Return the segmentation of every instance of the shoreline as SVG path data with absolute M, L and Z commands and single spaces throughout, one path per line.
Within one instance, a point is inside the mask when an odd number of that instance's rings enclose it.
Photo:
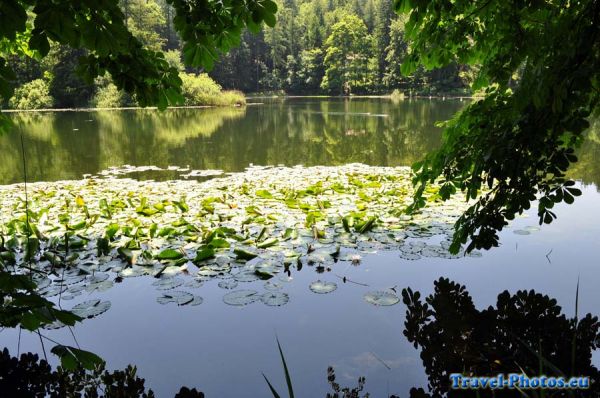
M 134 106 L 130 107 L 118 107 L 96 108 L 53 108 L 31 109 L 19 110 L 21 109 L 1 109 L 0 113 L 45 112 L 85 112 L 108 111 L 138 110 L 158 110 L 157 106 L 147 107 Z M 199 105 L 177 106 L 169 107 L 165 109 L 199 109 L 222 108 L 242 108 L 250 104 L 243 105 L 228 105 L 224 106 L 214 105 Z
M 113 107 L 89 108 L 85 107 L 77 108 L 53 108 L 31 109 L 0 109 L 0 113 L 24 113 L 47 112 L 86 112 L 109 111 L 149 110 L 158 110 L 157 106 L 148 107 L 130 106 L 128 107 Z M 259 95 L 255 96 L 245 96 L 246 100 L 261 99 L 300 99 L 304 98 L 317 99 L 392 99 L 392 95 L 358 95 L 342 96 L 320 95 Z M 458 95 L 438 95 L 432 96 L 418 95 L 411 96 L 407 96 L 397 101 L 403 101 L 415 99 L 444 100 L 470 100 L 480 98 L 476 96 Z M 166 110 L 171 109 L 200 109 L 223 108 L 242 108 L 246 106 L 250 106 L 265 105 L 261 102 L 248 102 L 244 105 L 227 105 L 223 106 L 215 105 L 199 105 L 177 106 L 168 107 Z

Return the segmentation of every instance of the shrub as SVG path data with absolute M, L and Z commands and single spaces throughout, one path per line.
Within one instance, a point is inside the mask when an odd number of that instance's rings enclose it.
M 23 110 L 49 108 L 53 106 L 53 98 L 50 96 L 49 83 L 46 79 L 36 79 L 27 83 L 16 89 L 14 95 L 9 101 L 9 105 L 11 108 Z
M 185 105 L 190 106 L 214 105 L 218 106 L 231 105 L 245 105 L 245 96 L 240 91 L 222 91 L 220 86 L 206 74 L 202 74 L 196 75 L 188 73 L 181 73 L 180 76 L 183 82 L 182 89 L 185 100 Z
M 98 87 L 97 91 L 91 102 L 91 106 L 99 108 L 114 108 L 123 106 L 125 103 L 124 93 L 117 88 L 113 83 L 106 84 L 108 85 Z

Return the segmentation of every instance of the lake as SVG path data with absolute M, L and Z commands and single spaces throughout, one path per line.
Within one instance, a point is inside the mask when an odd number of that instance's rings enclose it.
M 584 144 L 578 154 L 580 160 L 571 171 L 584 193 L 572 206 L 558 205 L 558 220 L 539 229 L 535 212 L 515 220 L 501 235 L 501 247 L 469 257 L 425 254 L 424 248 L 438 247 L 449 230 L 449 220 L 424 220 L 438 232 L 420 235 L 413 230 L 394 232 L 398 238 L 385 248 L 382 231 L 374 230 L 375 242 L 360 238 L 343 247 L 339 262 L 313 258 L 331 245 L 326 234 L 311 244 L 311 232 L 294 237 L 307 251 L 303 269 L 271 264 L 259 269 L 266 278 L 247 278 L 246 264 L 206 269 L 195 286 L 192 282 L 193 266 L 161 285 L 152 276 L 126 277 L 95 289 L 73 289 L 60 294 L 65 309 L 94 298 L 112 303 L 108 310 L 74 328 L 79 346 L 103 356 L 109 369 L 134 364 L 158 397 L 171 396 L 183 385 L 197 388 L 211 397 L 247 397 L 270 396 L 262 372 L 283 392 L 285 384 L 275 336 L 280 339 L 298 397 L 323 397 L 328 390 L 326 368 L 333 365 L 340 384 L 354 386 L 359 376 L 366 376 L 366 389 L 376 398 L 394 393 L 406 397 L 411 387 L 426 386 L 427 380 L 418 351 L 403 337 L 405 305 L 375 305 L 364 298 L 374 291 L 399 291 L 406 286 L 430 295 L 434 281 L 443 276 L 465 285 L 479 309 L 495 304 L 499 292 L 533 289 L 556 299 L 568 316 L 574 315 L 577 280 L 579 286 L 579 314 L 600 314 L 600 271 L 598 267 L 600 226 L 600 141 L 595 133 Z M 246 203 L 246 213 L 254 218 L 245 229 L 250 236 L 263 235 L 257 220 L 267 218 L 263 208 L 276 207 L 276 183 L 295 190 L 294 181 L 311 181 L 311 188 L 339 173 L 362 189 L 357 195 L 374 196 L 381 186 L 401 190 L 405 180 L 385 180 L 385 174 L 409 173 L 404 169 L 441 144 L 441 129 L 435 126 L 466 105 L 467 100 L 408 100 L 394 103 L 387 99 L 339 99 L 291 98 L 287 99 L 255 99 L 245 108 L 52 112 L 10 114 L 18 127 L 0 139 L 0 192 L 19 192 L 23 178 L 20 136 L 25 146 L 27 176 L 34 194 L 55 186 L 87 193 L 82 197 L 91 204 L 94 187 L 65 181 L 94 176 L 93 180 L 113 182 L 112 195 L 139 199 L 126 192 L 144 184 L 148 192 L 175 197 L 188 195 L 187 203 L 193 212 L 200 198 L 207 209 L 203 191 L 227 193 L 228 186 L 241 190 L 259 181 L 266 189 L 256 192 L 259 210 Z M 160 304 L 163 292 L 193 290 L 194 305 Z M 0 342 L 15 354 L 19 337 L 17 330 L 0 331 Z M 22 334 L 20 350 L 42 352 L 37 334 Z M 64 328 L 45 331 L 52 339 L 73 345 L 73 336 Z M 230 200 L 218 201 L 209 218 L 212 223 L 224 222 L 215 216 L 222 209 L 236 211 Z M 265 292 L 261 299 L 227 295 L 238 290 Z M 279 219 L 275 222 L 288 225 L 304 205 L 299 200 L 290 211 L 290 219 Z M 151 216 L 158 210 L 139 200 L 137 213 Z M 112 279 L 127 269 L 121 265 L 100 271 Z M 266 244 L 260 252 L 279 260 Z M 327 222 L 317 216 L 312 231 Z M 2 224 L 12 216 L 3 207 Z M 362 182 L 352 182 L 355 175 L 367 175 Z M 104 264 L 94 258 L 89 269 Z M 594 364 L 600 365 L 600 357 L 594 352 Z M 262 220 L 271 229 L 282 227 Z M 461 209 L 459 199 L 451 210 Z M 323 213 L 329 206 L 320 202 Z M 83 286 L 78 279 L 72 286 Z

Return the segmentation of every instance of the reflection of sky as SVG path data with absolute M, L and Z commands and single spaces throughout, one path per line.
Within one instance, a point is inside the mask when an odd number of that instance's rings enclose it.
M 217 287 L 217 281 L 209 282 L 194 292 L 204 297 L 204 303 L 196 307 L 161 306 L 155 300 L 159 293 L 152 285 L 152 278 L 130 278 L 98 296 L 112 301 L 112 308 L 98 318 L 86 321 L 75 331 L 81 347 L 96 352 L 106 359 L 110 368 L 123 367 L 130 363 L 138 365 L 138 373 L 159 396 L 172 396 L 181 385 L 198 387 L 210 397 L 230 396 L 243 397 L 269 396 L 261 372 L 265 373 L 282 391 L 286 387 L 274 336 L 279 335 L 298 396 L 324 396 L 327 390 L 326 370 L 329 365 L 335 366 L 338 383 L 353 386 L 360 375 L 367 377 L 367 390 L 374 396 L 394 393 L 406 396 L 410 387 L 425 385 L 425 378 L 418 352 L 402 336 L 405 308 L 402 303 L 391 307 L 373 307 L 361 298 L 368 291 L 397 286 L 401 288 L 409 286 L 427 295 L 433 291 L 433 281 L 444 276 L 466 285 L 479 309 L 495 304 L 497 295 L 504 290 L 533 289 L 557 299 L 566 315 L 573 316 L 577 278 L 581 279 L 579 303 L 580 313 L 599 314 L 600 290 L 599 252 L 600 214 L 597 209 L 600 196 L 595 187 L 586 187 L 573 206 L 559 206 L 557 222 L 527 236 L 515 235 L 512 230 L 538 224 L 535 216 L 517 219 L 511 228 L 502 233 L 502 246 L 477 258 L 454 260 L 426 258 L 416 261 L 404 261 L 392 252 L 364 256 L 362 264 L 356 267 L 343 263 L 335 264 L 331 273 L 317 274 L 307 265 L 282 290 L 290 294 L 290 302 L 282 307 L 268 307 L 260 303 L 241 308 L 226 305 L 220 300 L 227 291 Z M 309 283 L 319 279 L 338 283 L 338 289 L 330 294 L 313 294 L 308 288 Z M 0 335 L 0 343 L 16 353 L 17 331 L 5 329 Z M 23 334 L 20 350 L 39 350 L 39 341 L 36 335 Z M 60 330 L 46 333 L 63 343 L 73 344 L 69 331 Z M 237 287 L 263 290 L 260 281 Z M 341 282 L 334 273 L 369 286 Z M 87 298 L 78 297 L 69 306 Z

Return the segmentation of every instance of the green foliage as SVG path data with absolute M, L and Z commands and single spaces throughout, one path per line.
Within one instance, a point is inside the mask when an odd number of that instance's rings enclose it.
M 54 304 L 37 294 L 36 290 L 36 284 L 27 275 L 17 275 L 4 271 L 0 271 L 0 301 L 2 304 L 0 307 L 0 327 L 15 327 L 19 326 L 26 330 L 33 331 L 44 325 L 52 324 L 54 322 L 59 321 L 67 325 L 72 325 L 81 320 L 81 318 L 69 312 L 57 309 Z M 0 260 L 0 265 L 3 269 L 8 261 L 10 263 L 10 257 L 4 253 L 11 253 L 3 250 Z
M 592 363 L 591 351 L 597 349 L 600 337 L 600 324 L 597 317 L 588 314 L 582 318 L 566 318 L 556 300 L 533 291 L 519 291 L 512 296 L 507 290 L 498 295 L 496 307 L 491 306 L 481 311 L 476 309 L 472 299 L 465 287 L 441 277 L 435 284 L 434 292 L 422 301 L 420 292 L 414 292 L 409 288 L 402 290 L 403 301 L 407 308 L 404 334 L 415 348 L 421 347 L 421 357 L 429 380 L 430 396 L 422 389 L 412 389 L 410 396 L 416 398 L 439 397 L 515 397 L 515 391 L 508 389 L 492 391 L 452 390 L 448 375 L 458 373 L 493 377 L 500 373 L 507 374 L 511 373 L 570 377 L 585 375 L 596 381 L 600 376 L 600 372 Z M 577 397 L 598 397 L 600 386 L 592 382 L 589 390 L 577 390 Z M 545 397 L 559 397 L 576 396 L 569 392 L 548 390 L 538 392 Z
M 50 86 L 47 79 L 36 79 L 25 84 L 14 91 L 14 95 L 9 101 L 9 105 L 11 108 L 23 110 L 30 109 L 34 109 L 51 108 L 53 105 L 53 99 L 50 95 Z
M 180 72 L 184 70 L 184 65 L 182 61 L 181 52 L 178 50 L 169 50 L 164 52 L 164 55 L 166 60 L 169 64 L 170 66 L 174 68 Z
M 157 105 L 160 109 L 183 102 L 181 94 L 181 80 L 176 69 L 170 66 L 162 53 L 156 51 L 159 43 L 151 32 L 162 20 L 159 8 L 146 2 L 127 2 L 144 8 L 137 18 L 131 17 L 132 31 L 128 26 L 128 20 L 116 0 L 111 0 L 101 3 L 76 3 L 62 0 L 58 2 L 11 0 L 0 5 L 0 96 L 8 99 L 12 94 L 12 82 L 17 78 L 5 60 L 7 55 L 16 53 L 22 56 L 42 58 L 49 54 L 52 42 L 87 51 L 86 55 L 80 57 L 77 72 L 89 85 L 97 77 L 109 72 L 116 86 L 134 96 L 141 106 Z M 231 0 L 225 4 L 221 2 L 201 2 L 190 6 L 189 2 L 181 0 L 168 0 L 174 11 L 173 26 L 182 38 L 184 59 L 188 65 L 210 69 L 220 52 L 227 51 L 239 43 L 242 30 L 246 27 L 255 32 L 259 31 L 263 22 L 273 27 L 277 5 L 270 0 Z M 154 12 L 146 15 L 149 6 Z
M 91 102 L 91 107 L 102 108 L 112 108 L 124 106 L 125 102 L 124 93 L 117 88 L 113 83 L 108 83 L 108 84 L 98 87 L 96 93 Z
M 321 86 L 324 90 L 336 94 L 349 94 L 357 91 L 362 92 L 372 84 L 369 66 L 370 51 L 372 47 L 372 40 L 363 21 L 357 15 L 345 15 L 340 21 L 333 25 L 331 33 L 325 42 L 325 55 L 324 62 L 326 69 Z
M 167 40 L 160 35 L 161 28 L 166 24 L 166 19 L 163 10 L 156 0 L 127 0 L 122 3 L 123 11 L 126 17 L 127 27 L 134 37 L 141 41 L 147 49 L 154 51 L 160 51 Z
M 528 209 L 536 199 L 540 224 L 553 222 L 557 215 L 551 210 L 558 202 L 572 203 L 581 192 L 564 174 L 577 159 L 575 153 L 589 124 L 587 118 L 597 109 L 600 102 L 600 1 L 579 1 L 563 7 L 552 2 L 542 2 L 533 7 L 517 1 L 479 1 L 458 3 L 449 8 L 444 1 L 401 0 L 395 3 L 398 10 L 410 13 L 405 33 L 413 42 L 403 66 L 403 73 L 411 73 L 420 64 L 430 68 L 459 63 L 480 65 L 472 88 L 485 88 L 483 99 L 473 103 L 447 123 L 442 148 L 414 166 L 416 174 L 414 182 L 418 186 L 413 211 L 425 204 L 422 195 L 427 184 L 440 180 L 444 188 L 439 192 L 444 200 L 460 189 L 469 199 L 477 200 L 457 222 L 452 251 L 458 251 L 460 244 L 470 241 L 466 251 L 481 248 L 488 249 L 499 244 L 497 232 L 503 229 L 509 220 Z
M 94 88 L 93 84 L 86 83 L 81 77 L 76 74 L 76 70 L 79 58 L 86 55 L 86 51 L 79 49 L 72 49 L 66 46 L 63 45 L 59 46 L 52 46 L 47 58 L 43 62 L 48 65 L 48 69 L 52 76 L 50 83 L 50 94 L 53 98 L 55 107 L 64 108 L 82 107 L 87 106 L 93 94 Z
M 181 77 L 183 84 L 182 89 L 185 100 L 185 105 L 193 106 L 206 105 L 224 105 L 245 104 L 245 99 L 242 93 L 236 92 L 222 92 L 221 87 L 206 74 L 202 74 L 196 75 L 182 72 Z
M 426 72 L 422 67 L 415 77 L 402 77 L 400 67 L 407 50 L 408 42 L 404 34 L 404 18 L 394 14 L 391 0 L 365 0 L 350 2 L 338 0 L 288 0 L 280 4 L 277 24 L 274 29 L 267 29 L 264 34 L 254 35 L 244 34 L 239 48 L 232 51 L 217 63 L 210 75 L 225 88 L 232 88 L 250 92 L 284 91 L 293 94 L 316 94 L 321 93 L 338 94 L 344 91 L 335 85 L 331 86 L 330 77 L 322 90 L 321 84 L 325 75 L 324 61 L 326 40 L 333 32 L 333 26 L 341 22 L 350 15 L 358 17 L 362 22 L 353 21 L 357 27 L 364 27 L 369 37 L 369 45 L 360 48 L 359 55 L 368 59 L 363 63 L 351 62 L 360 85 L 351 88 L 357 93 L 374 93 L 385 94 L 395 89 L 412 90 L 421 93 L 452 92 L 464 89 L 466 84 L 459 76 L 464 66 Z M 341 73 L 338 65 L 330 71 L 334 81 Z M 357 47 L 361 46 L 365 38 L 361 36 Z M 430 91 L 429 85 L 436 86 Z

